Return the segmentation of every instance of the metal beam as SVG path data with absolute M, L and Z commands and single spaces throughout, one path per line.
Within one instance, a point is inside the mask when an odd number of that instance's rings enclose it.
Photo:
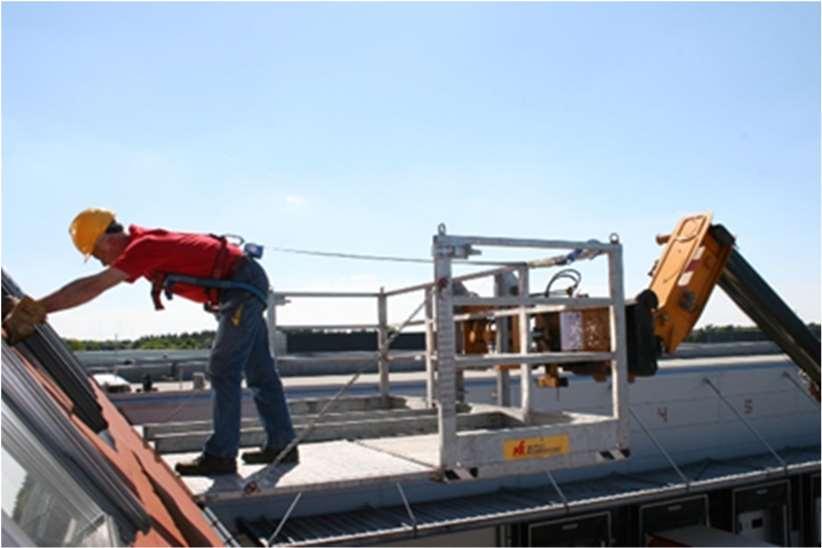
M 308 417 L 294 424 L 295 433 L 306 443 L 312 443 L 342 439 L 369 439 L 399 435 L 419 435 L 436 433 L 438 428 L 438 417 L 429 410 L 428 414 L 396 417 L 388 416 L 341 420 L 336 417 L 329 419 L 325 417 Z M 162 454 L 195 451 L 201 448 L 211 434 L 211 427 L 205 427 L 200 430 L 155 434 L 152 439 L 156 451 Z M 502 413 L 464 413 L 456 416 L 455 421 L 460 428 L 469 429 L 491 429 L 503 427 L 508 419 Z M 240 435 L 240 447 L 260 446 L 266 442 L 266 434 L 264 428 L 257 426 L 242 428 Z
M 610 309 L 611 349 L 613 354 L 612 363 L 612 400 L 613 416 L 619 420 L 619 443 L 621 448 L 629 448 L 630 428 L 627 413 L 628 404 L 627 369 L 627 343 L 626 312 L 624 298 L 622 248 L 616 235 L 612 235 L 608 253 L 609 288 L 612 301 Z
M 345 298 L 377 298 L 381 294 L 374 292 L 336 292 L 292 291 L 277 291 L 276 296 L 287 297 L 312 298 L 324 298 L 328 297 Z
M 337 329 L 341 330 L 364 329 L 376 329 L 380 326 L 377 324 L 301 324 L 297 325 L 281 325 L 277 327 L 282 331 L 295 330 L 320 330 Z
M 430 288 L 425 290 L 425 314 L 426 322 L 425 341 L 426 347 L 425 354 L 426 376 L 426 404 L 430 409 L 435 407 L 436 390 L 435 385 L 436 381 L 435 376 L 434 347 L 435 349 L 434 320 L 434 309 L 433 302 L 432 291 Z
M 568 501 L 565 495 L 559 486 L 549 469 L 546 473 L 550 481 L 558 495 L 559 495 L 566 510 L 566 514 L 570 510 Z
M 338 406 L 338 412 L 326 414 L 320 423 L 330 423 L 353 422 L 360 420 L 396 419 L 414 417 L 435 417 L 433 410 L 427 408 L 415 409 L 380 409 L 376 408 L 367 410 L 341 411 Z M 150 423 L 143 426 L 143 438 L 148 441 L 152 441 L 159 437 L 164 435 L 211 431 L 213 424 L 211 420 L 196 420 L 183 422 L 161 423 Z M 241 431 L 250 431 L 262 428 L 259 417 L 250 417 L 241 419 Z M 292 411 L 291 416 L 294 427 L 306 424 L 314 418 L 314 414 L 297 414 Z M 340 405 L 341 406 L 345 400 L 341 400 Z M 293 409 L 292 405 L 288 406 Z
M 435 302 L 437 365 L 437 388 L 439 435 L 439 467 L 442 471 L 455 467 L 457 459 L 456 383 L 456 366 L 455 362 L 456 346 L 453 316 L 453 286 L 451 260 L 447 247 L 440 244 L 445 236 L 444 227 L 442 225 L 438 235 L 434 236 L 432 252 L 434 256 Z
M 526 304 L 529 299 L 529 272 L 527 267 L 519 270 L 518 274 L 518 296 L 512 299 L 519 300 L 518 317 L 518 325 L 519 331 L 516 335 L 519 342 L 520 358 L 528 356 L 530 352 L 531 340 L 531 331 L 528 316 L 526 310 Z M 526 424 L 531 423 L 532 399 L 532 387 L 531 365 L 533 363 L 519 358 L 520 368 L 520 376 L 521 406 L 523 419 Z
M 417 533 L 417 520 L 413 512 L 406 496 L 400 482 L 396 482 L 396 485 L 401 497 L 406 510 L 411 521 L 412 526 L 414 533 L 415 537 Z
M 378 311 L 378 322 L 377 337 L 378 359 L 379 383 L 380 394 L 385 400 L 390 396 L 389 380 L 389 373 L 387 355 L 388 348 L 387 321 L 387 299 L 384 293 L 384 288 L 381 287 L 379 295 L 377 299 Z
M 454 236 L 442 235 L 440 242 L 442 246 L 448 246 L 459 247 L 476 245 L 477 246 L 530 248 L 574 249 L 578 249 L 598 251 L 609 251 L 613 248 L 612 244 L 595 241 L 575 241 L 553 240 L 500 238 L 473 236 Z
M 547 308 L 537 310 L 541 312 L 548 312 L 570 308 L 577 309 L 606 307 L 612 304 L 612 300 L 608 298 L 560 298 L 508 296 L 492 297 L 460 296 L 454 296 L 453 301 L 454 306 L 524 306 L 541 305 Z
M 302 496 L 302 492 L 299 492 L 296 496 L 284 515 L 280 521 L 277 527 L 271 536 L 268 540 L 268 545 L 271 546 L 281 531 L 291 514 Z
M 669 454 L 650 431 L 633 410 L 632 408 L 628 407 L 628 409 L 632 416 L 639 425 L 646 435 L 650 438 L 652 442 L 663 455 L 679 476 L 686 485 L 686 488 L 690 490 L 691 480 L 686 477 Z
M 463 369 L 477 368 L 482 369 L 488 368 L 498 365 L 503 365 L 515 363 L 522 363 L 530 365 L 553 364 L 566 364 L 611 361 L 616 354 L 607 352 L 568 351 L 570 352 L 549 352 L 524 354 L 512 353 L 505 353 L 489 355 L 473 355 L 459 356 L 455 358 L 456 366 Z
M 724 396 L 714 384 L 708 378 L 704 378 L 703 382 L 713 390 L 717 395 L 731 410 L 757 439 L 763 444 L 779 463 L 782 468 L 787 472 L 787 464 L 776 452 L 771 446 L 736 409 Z

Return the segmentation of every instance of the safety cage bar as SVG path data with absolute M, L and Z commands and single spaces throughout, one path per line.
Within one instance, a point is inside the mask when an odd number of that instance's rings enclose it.
M 372 359 L 377 361 L 380 395 L 387 400 L 390 396 L 390 345 L 407 326 L 425 325 L 425 351 L 402 354 L 426 357 L 426 404 L 437 410 L 439 463 L 441 471 L 467 472 L 476 477 L 480 467 L 492 473 L 527 472 L 538 469 L 580 466 L 622 458 L 628 454 L 629 420 L 626 393 L 627 371 L 625 301 L 623 288 L 622 247 L 616 234 L 608 242 L 522 239 L 448 235 L 441 224 L 432 244 L 433 281 L 400 288 L 375 292 L 270 291 L 268 313 L 271 347 L 275 360 L 288 360 L 288 354 L 277 355 L 276 335 L 279 329 L 376 329 L 378 350 Z M 538 365 L 587 363 L 604 362 L 610 365 L 612 392 L 612 412 L 610 416 L 572 414 L 559 420 L 547 420 L 534 410 L 532 369 Z M 607 307 L 610 326 L 610 352 L 533 352 L 529 317 L 537 314 Z M 493 431 L 458 432 L 457 416 L 465 397 L 462 390 L 464 371 L 495 369 L 498 377 L 508 376 L 508 369 L 500 366 L 518 363 L 521 381 L 519 410 L 509 407 L 510 395 L 498 395 L 499 410 L 516 419 L 514 426 Z M 538 296 L 528 292 L 531 269 L 561 266 L 581 257 L 591 259 L 604 255 L 608 259 L 608 295 L 603 297 L 565 298 Z M 374 324 L 296 325 L 277 325 L 276 308 L 298 298 L 344 298 L 375 299 L 377 316 Z M 515 353 L 502 351 L 504 345 L 497 345 L 484 354 L 463 354 L 457 343 L 457 331 L 465 321 L 481 318 L 493 320 L 499 330 L 506 323 L 499 320 L 511 317 L 519 319 L 513 325 L 520 350 Z M 451 273 L 454 261 L 464 262 L 479 251 L 477 247 L 529 248 L 571 250 L 568 254 L 527 262 L 511 263 L 498 267 L 456 276 Z M 388 324 L 388 298 L 422 291 L 425 299 L 407 319 L 396 327 Z M 512 454 L 511 445 L 538 439 L 556 440 L 554 454 L 530 458 Z M 478 297 L 459 290 L 462 282 L 491 277 L 495 282 L 495 297 Z M 340 362 L 364 360 L 362 356 L 343 351 L 325 354 L 327 359 Z M 501 282 L 503 276 L 515 274 L 517 289 L 513 296 Z M 423 310 L 425 319 L 414 319 Z

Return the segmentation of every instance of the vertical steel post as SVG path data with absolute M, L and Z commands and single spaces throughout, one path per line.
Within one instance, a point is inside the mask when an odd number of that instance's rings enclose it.
M 525 355 L 529 353 L 531 338 L 531 334 L 529 326 L 529 317 L 526 311 L 525 301 L 529 296 L 529 271 L 528 267 L 523 267 L 518 269 L 519 276 L 518 285 L 519 296 L 521 301 L 518 317 L 519 321 L 519 338 L 520 354 Z M 523 419 L 526 424 L 530 423 L 532 411 L 532 383 L 531 366 L 526 363 L 522 363 L 520 368 L 521 374 L 520 385 L 521 383 L 521 406 Z
M 458 455 L 457 439 L 456 396 L 455 352 L 456 348 L 453 314 L 451 259 L 451 249 L 444 232 L 443 226 L 433 242 L 435 291 L 436 291 L 435 305 L 437 362 L 437 380 L 436 387 L 438 403 L 439 447 L 440 466 L 443 471 L 455 467 Z
M 511 406 L 511 393 L 510 374 L 508 368 L 497 366 L 496 379 L 497 404 L 501 406 Z M 494 320 L 496 325 L 495 346 L 495 351 L 498 353 L 510 352 L 510 346 L 509 342 L 510 332 L 509 328 L 510 318 L 497 318 Z M 508 296 L 505 285 L 503 276 L 499 274 L 495 276 L 495 296 Z
M 455 355 L 457 356 L 464 355 L 465 331 L 465 326 L 464 322 L 455 322 L 454 327 L 455 331 L 454 335 L 455 339 Z M 455 393 L 457 402 L 464 402 L 464 371 L 455 368 Z M 463 293 L 455 291 L 453 294 L 460 297 Z M 455 313 L 457 309 L 455 306 Z
M 389 372 L 387 338 L 387 298 L 385 294 L 384 287 L 380 287 L 380 291 L 378 297 L 378 353 L 379 353 L 378 360 L 380 394 L 386 404 L 388 402 L 389 394 Z
M 627 357 L 626 318 L 623 281 L 622 247 L 617 237 L 612 235 L 611 242 L 612 246 L 608 254 L 609 286 L 611 299 L 610 314 L 611 350 L 614 355 L 612 362 L 612 400 L 613 416 L 618 419 L 618 443 L 620 448 L 629 448 L 630 425 L 628 416 L 627 397 Z
M 460 369 L 455 371 L 455 390 L 456 400 L 461 403 L 465 403 L 465 396 L 466 392 L 465 387 L 465 375 L 464 371 Z M 458 352 L 461 354 L 463 352 Z
M 435 348 L 433 297 L 433 289 L 428 287 L 425 291 L 425 339 L 426 349 L 425 353 L 426 373 L 426 406 L 433 409 L 436 396 L 435 387 L 435 376 L 434 353 Z

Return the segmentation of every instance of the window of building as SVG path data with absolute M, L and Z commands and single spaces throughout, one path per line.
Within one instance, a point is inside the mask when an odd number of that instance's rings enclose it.
M 49 452 L 4 401 L 2 407 L 2 455 L 3 487 L 2 494 L 3 530 L 7 529 L 6 519 L 14 522 L 14 530 L 23 532 L 37 546 L 116 546 L 124 544 L 117 533 L 114 521 L 74 479 L 68 471 L 61 465 L 59 456 Z

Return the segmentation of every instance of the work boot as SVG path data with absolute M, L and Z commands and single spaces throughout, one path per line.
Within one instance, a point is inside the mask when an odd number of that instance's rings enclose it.
M 185 462 L 180 462 L 175 465 L 175 469 L 178 474 L 182 476 L 204 476 L 228 474 L 235 474 L 237 470 L 236 459 L 232 458 L 223 458 L 203 453 L 191 461 Z
M 258 450 L 248 451 L 242 454 L 242 460 L 247 464 L 268 464 L 272 463 L 284 448 L 269 448 L 271 447 Z M 297 464 L 299 460 L 298 446 L 295 446 L 286 454 L 279 464 Z

